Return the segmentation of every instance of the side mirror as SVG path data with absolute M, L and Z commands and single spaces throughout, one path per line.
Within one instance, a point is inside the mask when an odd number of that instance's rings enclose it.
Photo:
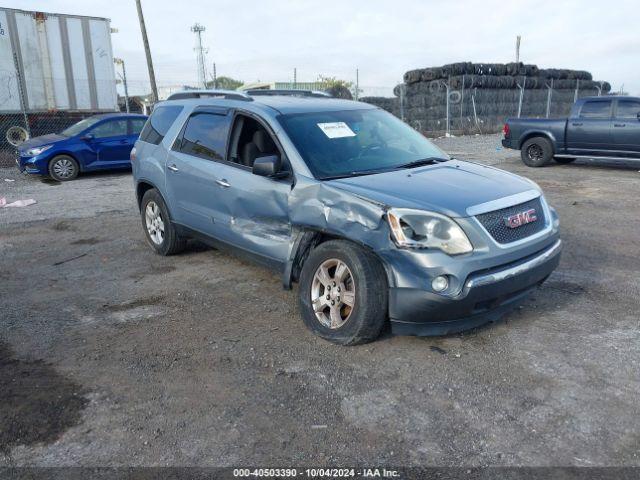
M 277 178 L 284 178 L 288 176 L 288 172 L 282 171 L 282 162 L 279 155 L 270 155 L 256 158 L 253 164 L 252 171 L 253 174 L 266 177 Z
M 95 135 L 91 133 L 88 133 L 81 137 L 82 140 L 87 141 L 92 141 L 95 139 Z

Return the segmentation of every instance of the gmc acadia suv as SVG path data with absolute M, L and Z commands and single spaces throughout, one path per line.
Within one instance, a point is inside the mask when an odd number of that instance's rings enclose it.
M 280 271 L 285 289 L 299 281 L 299 300 L 303 321 L 313 332 L 332 342 L 349 345 L 375 340 L 388 319 L 394 334 L 443 335 L 493 322 L 546 279 L 557 266 L 560 258 L 559 219 L 534 182 L 492 167 L 452 159 L 415 130 L 387 112 L 367 104 L 324 97 L 310 92 L 259 92 L 197 91 L 180 93 L 157 105 L 132 152 L 133 173 L 142 223 L 148 243 L 161 256 L 179 252 L 190 237 L 218 247 L 230 247 Z

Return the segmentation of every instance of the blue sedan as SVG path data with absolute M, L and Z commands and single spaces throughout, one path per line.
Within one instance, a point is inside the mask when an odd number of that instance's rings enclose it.
M 130 169 L 130 153 L 148 118 L 144 115 L 112 113 L 93 116 L 82 120 L 58 134 L 51 134 L 33 138 L 22 144 L 18 149 L 19 157 L 17 161 L 20 171 L 32 174 L 48 175 L 59 181 L 73 180 L 81 172 L 126 169 Z

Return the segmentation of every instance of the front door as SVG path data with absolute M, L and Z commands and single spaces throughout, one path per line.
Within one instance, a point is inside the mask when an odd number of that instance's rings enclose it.
M 612 132 L 615 149 L 622 154 L 628 154 L 636 156 L 640 153 L 640 100 L 630 99 L 618 99 L 613 122 Z
M 283 162 L 283 169 L 290 171 L 282 150 L 268 129 L 264 121 L 248 115 L 239 114 L 235 117 L 229 156 L 230 160 L 221 165 L 222 184 L 219 198 L 221 203 L 220 207 L 230 217 L 229 230 L 233 244 L 276 263 L 283 263 L 287 260 L 291 235 L 288 202 L 292 186 L 292 176 L 280 179 L 264 177 L 252 173 L 252 166 L 256 158 L 273 155 L 279 155 Z
M 130 163 L 129 157 L 132 146 L 128 133 L 128 123 L 127 119 L 114 119 L 107 120 L 99 124 L 89 132 L 94 137 L 89 140 L 90 145 L 95 152 L 97 162 L 96 167 L 105 168 L 120 166 Z
M 586 101 L 583 105 L 577 117 L 568 119 L 567 130 L 567 147 L 572 153 L 588 155 L 608 155 L 613 148 L 613 144 L 611 132 L 611 117 L 612 101 L 604 98 Z

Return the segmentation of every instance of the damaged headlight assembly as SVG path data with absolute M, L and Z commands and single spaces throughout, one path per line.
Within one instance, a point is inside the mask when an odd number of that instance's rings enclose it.
M 394 241 L 398 247 L 421 249 L 438 249 L 450 255 L 458 255 L 472 252 L 473 248 L 468 238 L 460 226 L 452 219 L 443 215 L 433 212 L 409 209 L 389 209 L 387 213 L 387 218 Z

